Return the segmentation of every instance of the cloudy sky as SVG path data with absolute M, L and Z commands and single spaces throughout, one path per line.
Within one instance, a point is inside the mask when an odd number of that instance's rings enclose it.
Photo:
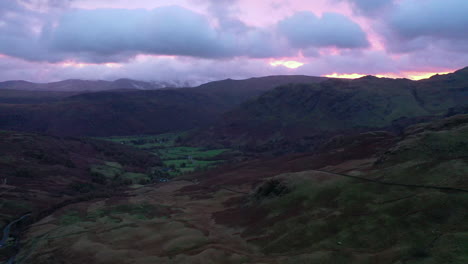
M 301 74 L 321 76 L 357 76 L 369 74 L 381 76 L 419 78 L 435 73 L 449 72 L 468 65 L 468 0 L 463 0 L 0 0 L 0 81 L 16 79 L 44 82 L 74 78 L 111 80 L 119 78 L 128 78 L 144 80 L 186 80 L 198 82 L 229 78 L 235 79 L 278 74 Z

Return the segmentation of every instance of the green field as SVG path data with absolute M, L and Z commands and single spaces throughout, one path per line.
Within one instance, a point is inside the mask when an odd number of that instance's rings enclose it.
M 208 148 L 184 146 L 180 144 L 181 138 L 186 135 L 186 131 L 181 133 L 172 133 L 156 135 L 129 136 L 125 137 L 115 137 L 103 138 L 103 139 L 122 144 L 128 145 L 149 151 L 159 156 L 166 167 L 166 169 L 170 176 L 175 176 L 200 170 L 208 169 L 218 165 L 226 161 L 226 160 L 218 156 L 230 151 L 230 149 L 212 149 Z

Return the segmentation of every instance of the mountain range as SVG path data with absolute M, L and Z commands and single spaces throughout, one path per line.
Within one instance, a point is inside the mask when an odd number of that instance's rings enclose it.
M 190 88 L 137 89 L 130 85 L 123 85 L 111 90 L 97 90 L 98 84 L 80 85 L 88 81 L 76 81 L 80 88 L 66 90 L 30 90 L 0 89 L 0 223 L 3 228 L 0 243 L 0 261 L 7 263 L 56 264 L 64 263 L 133 264 L 155 263 L 174 264 L 197 263 L 256 264 L 336 263 L 421 264 L 447 263 L 466 264 L 468 258 L 468 67 L 450 74 L 438 75 L 425 80 L 390 79 L 368 76 L 353 80 L 303 76 L 277 76 L 213 82 Z
M 18 90 L 27 91 L 44 91 L 67 92 L 80 92 L 87 91 L 91 92 L 111 90 L 126 89 L 151 90 L 164 88 L 187 87 L 193 86 L 188 82 L 177 81 L 171 82 L 157 81 L 149 82 L 127 79 L 120 79 L 113 81 L 95 80 L 97 81 L 89 80 L 69 79 L 69 80 L 47 83 L 36 83 L 19 80 L 16 80 L 0 82 L 0 89 Z
M 52 92 L 0 90 L 0 119 L 0 129 L 34 132 L 65 136 L 107 136 L 141 134 L 151 134 L 190 129 L 211 124 L 225 112 L 233 108 L 248 99 L 256 96 L 277 86 L 292 83 L 310 83 L 322 81 L 326 78 L 302 76 L 272 76 L 238 81 L 228 80 L 210 83 L 192 88 L 145 90 L 130 89 L 122 85 L 118 90 L 80 93 L 76 92 Z
M 298 148 L 338 134 L 369 131 L 374 130 L 386 130 L 397 131 L 403 129 L 408 125 L 446 116 L 452 114 L 465 112 L 468 104 L 468 67 L 451 74 L 436 76 L 426 80 L 416 81 L 405 79 L 391 79 L 368 76 L 353 80 L 330 79 L 319 83 L 305 84 L 291 84 L 278 87 L 246 102 L 226 113 L 209 129 L 201 129 L 199 134 L 194 134 L 193 142 L 217 143 L 226 146 L 231 146 L 255 148 L 256 146 L 269 147 L 276 150 L 281 145 L 283 149 L 293 147 Z

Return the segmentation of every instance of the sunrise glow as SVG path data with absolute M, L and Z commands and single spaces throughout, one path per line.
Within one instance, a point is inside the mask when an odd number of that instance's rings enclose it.
M 467 37 L 464 30 L 467 26 L 465 6 L 456 3 L 467 0 L 429 0 L 425 9 L 413 8 L 412 2 L 417 0 L 300 0 L 290 1 L 268 0 L 257 1 L 181 0 L 121 0 L 117 1 L 95 0 L 9 0 L 0 2 L 0 28 L 0 69 L 0 80 L 25 79 L 30 81 L 45 82 L 60 79 L 98 79 L 111 80 L 123 76 L 133 79 L 172 82 L 184 79 L 198 83 L 227 78 L 247 79 L 253 76 L 291 74 L 354 79 L 369 75 L 388 78 L 404 78 L 419 80 L 467 66 L 468 54 L 460 49 Z M 437 12 L 443 6 L 448 15 Z M 434 28 L 434 22 L 447 21 Z M 411 25 L 418 20 L 418 31 Z M 442 16 L 436 19 L 431 12 Z M 422 36 L 428 40 L 418 41 Z
M 67 62 L 66 62 L 59 64 L 63 67 L 70 67 L 79 68 L 83 68 L 88 65 L 90 64 L 82 63 L 78 63 L 73 61 L 69 61 Z
M 425 72 L 405 72 L 404 74 L 406 78 L 414 80 L 418 80 L 427 79 L 435 75 L 440 74 L 438 75 L 447 74 L 451 72 L 440 72 L 436 73 L 430 72 L 431 73 Z
M 418 80 L 427 79 L 435 75 L 440 74 L 438 75 L 447 74 L 452 72 L 454 71 L 448 72 L 404 72 L 400 74 L 392 73 L 375 74 L 374 76 L 381 78 L 394 78 L 392 79 L 401 78 L 405 78 L 413 80 Z M 323 75 L 324 77 L 333 78 L 354 79 L 360 78 L 366 76 L 366 74 L 357 74 L 359 73 L 347 74 L 333 73 L 331 74 Z
M 324 75 L 324 77 L 333 78 L 353 79 L 355 79 L 363 77 L 367 75 L 363 74 L 359 74 L 355 73 L 351 74 L 342 74 L 334 73 L 332 74 Z
M 283 66 L 291 69 L 295 69 L 300 67 L 304 65 L 305 64 L 297 61 L 288 61 L 278 60 L 280 61 L 276 61 L 270 62 L 270 65 L 274 67 L 281 66 Z
M 106 63 L 105 66 L 109 68 L 118 68 L 122 67 L 122 65 L 118 63 Z

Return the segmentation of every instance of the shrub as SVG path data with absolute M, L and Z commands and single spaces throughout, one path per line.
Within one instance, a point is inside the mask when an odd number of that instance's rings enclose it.
M 103 184 L 103 185 L 107 183 L 107 180 L 105 176 L 98 172 L 91 172 L 91 181 L 98 184 Z
M 70 184 L 69 188 L 76 192 L 83 193 L 89 193 L 95 190 L 95 186 L 93 184 L 87 183 L 74 183 Z
M 14 176 L 24 178 L 33 178 L 33 173 L 30 169 L 24 168 L 19 168 L 15 170 L 14 175 Z

